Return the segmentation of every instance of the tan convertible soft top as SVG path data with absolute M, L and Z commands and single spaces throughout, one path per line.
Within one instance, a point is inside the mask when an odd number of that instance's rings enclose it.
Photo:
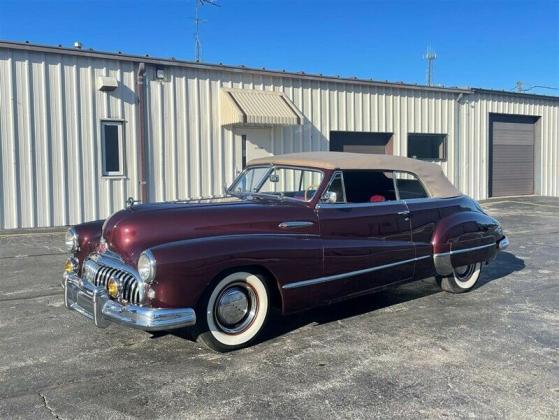
M 265 157 L 252 160 L 247 165 L 265 165 L 269 164 L 298 166 L 336 170 L 393 170 L 409 172 L 417 175 L 428 190 L 431 197 L 445 198 L 458 196 L 461 194 L 445 176 L 440 166 L 436 164 L 399 156 L 376 154 L 366 154 L 339 152 L 303 152 Z

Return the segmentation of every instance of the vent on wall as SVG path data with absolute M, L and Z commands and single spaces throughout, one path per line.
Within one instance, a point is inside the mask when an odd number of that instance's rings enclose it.
M 97 89 L 104 92 L 116 90 L 118 86 L 118 81 L 113 77 L 99 76 L 97 79 Z

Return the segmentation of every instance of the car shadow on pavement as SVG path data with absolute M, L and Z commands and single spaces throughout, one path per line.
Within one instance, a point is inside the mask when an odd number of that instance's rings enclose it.
M 483 268 L 480 279 L 478 281 L 476 288 L 482 287 L 487 284 L 493 281 L 498 280 L 508 275 L 522 270 L 526 267 L 523 259 L 519 258 L 510 252 L 503 251 L 498 253 L 496 259 Z
M 262 335 L 260 342 L 266 341 L 312 323 L 325 324 L 383 309 L 399 304 L 429 296 L 438 293 L 443 293 L 433 277 L 388 289 L 372 294 L 351 299 L 330 305 L 320 307 L 304 312 L 292 315 L 282 316 L 278 314 L 271 319 L 267 329 Z M 508 252 L 500 252 L 494 261 L 484 267 L 476 288 L 483 287 L 491 282 L 496 281 L 525 268 L 525 261 Z
M 263 333 L 257 343 L 265 342 L 310 324 L 325 324 L 342 320 L 425 297 L 442 292 L 434 278 L 426 279 L 383 290 L 376 293 L 358 297 L 329 305 L 290 315 L 283 316 L 276 312 L 272 312 L 266 329 Z M 499 252 L 495 260 L 485 267 L 476 288 L 483 287 L 491 282 L 496 281 L 514 272 L 522 270 L 525 266 L 523 260 L 508 252 Z M 192 335 L 189 330 L 177 330 L 169 333 L 192 341 Z M 167 334 L 162 332 L 152 336 L 156 338 Z

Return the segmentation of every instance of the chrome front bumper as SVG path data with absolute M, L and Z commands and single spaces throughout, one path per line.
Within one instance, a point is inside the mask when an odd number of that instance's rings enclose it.
M 112 322 L 147 331 L 167 330 L 190 326 L 196 324 L 196 316 L 194 310 L 190 308 L 178 308 L 174 309 L 145 307 L 131 304 L 123 305 L 110 299 L 104 287 L 97 287 L 87 280 L 81 278 L 75 273 L 64 274 L 65 304 L 66 308 L 77 311 L 94 322 L 97 327 L 107 328 Z
M 504 250 L 508 247 L 510 243 L 508 238 L 509 237 L 505 236 L 497 243 L 497 249 L 500 251 Z

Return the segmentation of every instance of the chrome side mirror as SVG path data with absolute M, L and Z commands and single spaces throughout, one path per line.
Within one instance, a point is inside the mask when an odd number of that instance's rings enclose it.
M 321 202 L 326 203 L 336 203 L 337 201 L 337 193 L 332 191 L 327 191 L 322 195 L 321 200 Z

